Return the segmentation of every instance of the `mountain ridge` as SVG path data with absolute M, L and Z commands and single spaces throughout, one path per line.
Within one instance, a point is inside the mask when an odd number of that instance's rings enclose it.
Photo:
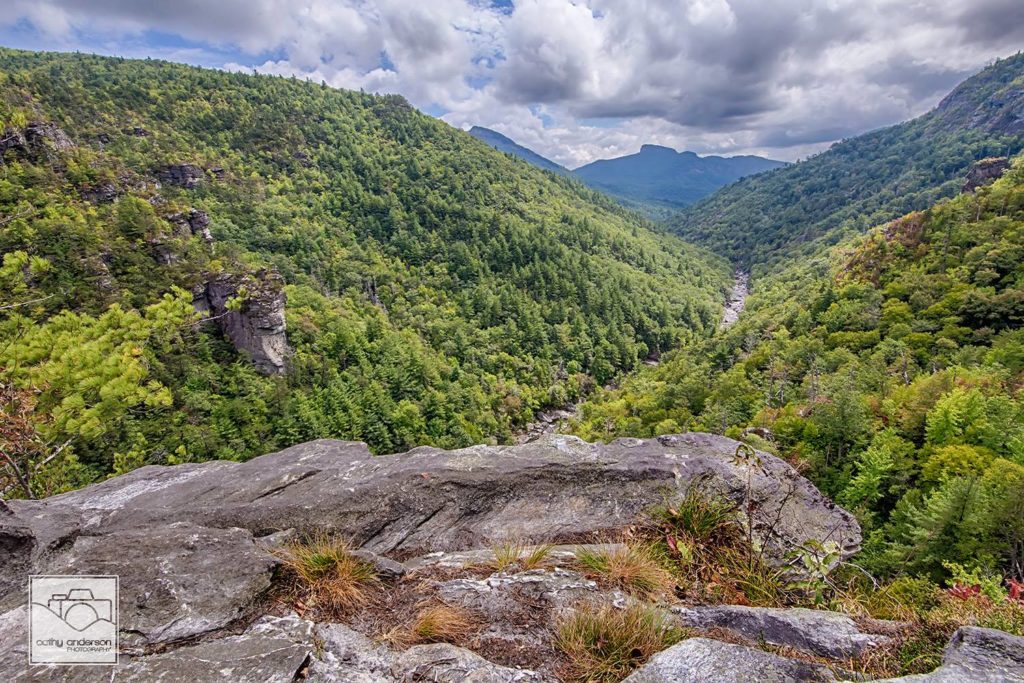
M 519 144 L 510 138 L 494 130 L 479 126 L 472 126 L 468 132 L 472 136 L 499 150 L 513 155 L 539 168 L 564 175 L 572 173 L 567 168 L 546 158 L 530 149 Z
M 784 162 L 748 155 L 725 157 L 714 155 L 700 156 L 690 151 L 679 152 L 671 148 L 653 144 L 644 144 L 638 153 L 615 158 L 598 160 L 573 170 L 573 174 L 589 185 L 626 201 L 676 209 L 686 206 L 743 177 L 784 166 Z
M 984 158 L 1011 156 L 1024 148 L 1024 53 L 999 60 L 959 85 L 932 110 L 920 117 L 836 143 L 829 149 L 799 163 L 740 180 L 682 210 L 670 223 L 672 229 L 689 241 L 703 245 L 743 266 L 779 264 L 794 253 L 807 256 L 845 236 L 866 231 L 873 225 L 934 204 L 940 198 L 954 196 L 960 189 L 966 172 L 974 162 Z
M 0 226 L 1 284 L 14 306 L 0 309 L 0 390 L 31 406 L 40 439 L 73 440 L 60 474 L 36 483 L 43 490 L 59 490 L 138 465 L 217 458 L 242 459 L 276 445 L 323 437 L 359 438 L 381 453 L 424 444 L 451 446 L 512 439 L 513 431 L 546 406 L 559 407 L 678 340 L 713 330 L 729 270 L 724 261 L 657 228 L 581 184 L 510 159 L 396 97 L 338 90 L 287 78 L 223 72 L 156 61 L 0 50 L 0 116 L 4 128 L 0 212 L 13 218 Z M 211 309 L 211 324 L 195 321 L 195 308 Z M 112 385 L 101 392 L 95 376 Z

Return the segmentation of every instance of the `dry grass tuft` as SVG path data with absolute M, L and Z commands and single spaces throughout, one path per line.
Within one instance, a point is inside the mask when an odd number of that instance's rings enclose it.
M 325 616 L 335 616 L 343 614 L 366 603 L 366 589 L 378 582 L 371 566 L 352 555 L 349 546 L 345 541 L 325 536 L 317 536 L 307 541 L 289 544 L 276 553 L 283 562 L 285 571 L 292 577 L 294 595 L 298 607 L 316 611 Z
M 663 565 L 655 550 L 649 545 L 632 543 L 612 550 L 593 550 L 581 547 L 576 552 L 577 562 L 587 570 L 604 576 L 628 592 L 641 596 L 650 597 L 661 595 L 671 595 L 676 585 L 675 578 Z
M 496 571 L 502 572 L 517 566 L 525 570 L 535 569 L 544 565 L 548 556 L 553 548 L 553 544 L 530 545 L 520 539 L 501 543 L 492 548 L 495 558 L 489 565 Z
M 399 647 L 407 647 L 418 644 L 435 643 L 458 643 L 469 637 L 476 629 L 478 622 L 467 610 L 442 603 L 431 602 L 422 604 L 412 619 L 407 623 L 387 633 L 383 639 Z
M 663 613 L 650 607 L 634 605 L 622 610 L 609 606 L 596 607 L 585 605 L 560 619 L 556 624 L 555 645 L 566 657 L 564 672 L 566 680 L 593 683 L 609 683 L 622 680 L 632 671 L 642 665 L 654 654 L 682 640 L 685 636 L 684 631 L 675 626 L 671 618 Z

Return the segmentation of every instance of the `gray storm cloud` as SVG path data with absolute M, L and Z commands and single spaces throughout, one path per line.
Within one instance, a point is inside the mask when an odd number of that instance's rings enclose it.
M 565 164 L 577 165 L 599 157 L 632 152 L 645 142 L 716 153 L 763 152 L 790 159 L 835 140 L 920 114 L 967 74 L 1024 46 L 1024 11 L 1019 0 L 770 0 L 518 0 L 511 9 L 476 0 L 150 0 L 16 0 L 0 22 L 26 22 L 39 31 L 41 46 L 116 52 L 121 41 L 144 41 L 147 30 L 176 35 L 212 50 L 228 47 L 252 58 L 222 65 L 322 79 L 335 86 L 402 93 L 419 106 L 443 109 L 450 124 L 491 126 Z

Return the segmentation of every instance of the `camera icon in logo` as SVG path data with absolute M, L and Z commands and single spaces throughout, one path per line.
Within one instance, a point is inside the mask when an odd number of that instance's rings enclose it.
M 118 618 L 119 592 L 118 577 L 111 575 L 34 575 L 29 577 L 29 663 L 33 665 L 68 664 L 116 664 L 118 660 Z
M 86 627 L 99 620 L 111 621 L 113 610 L 112 601 L 108 599 L 99 599 L 95 598 L 92 590 L 84 588 L 74 588 L 65 593 L 56 593 L 50 596 L 47 602 L 47 607 L 64 621 L 75 628 L 81 628 Z

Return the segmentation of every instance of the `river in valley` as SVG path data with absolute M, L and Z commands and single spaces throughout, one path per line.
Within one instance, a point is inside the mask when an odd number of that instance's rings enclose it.
M 735 323 L 744 309 L 746 298 L 749 292 L 749 274 L 744 271 L 737 271 L 735 277 L 734 283 L 726 302 L 720 324 L 718 329 L 726 329 Z

